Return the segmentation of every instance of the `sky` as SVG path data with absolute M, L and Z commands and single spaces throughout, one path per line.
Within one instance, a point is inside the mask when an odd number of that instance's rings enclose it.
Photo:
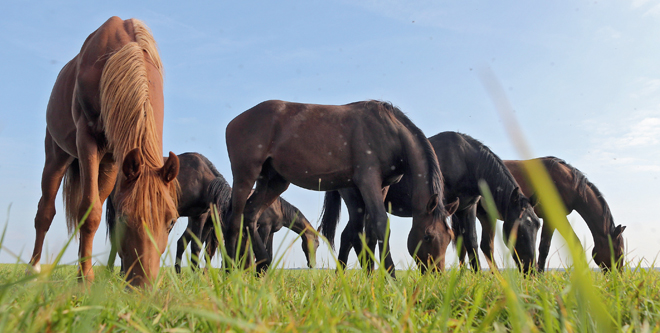
M 78 53 L 85 38 L 111 16 L 142 19 L 151 29 L 158 44 L 165 71 L 164 151 L 203 153 L 231 183 L 232 178 L 224 137 L 225 126 L 238 114 L 265 100 L 273 99 L 320 104 L 342 104 L 369 99 L 388 100 L 398 107 L 429 136 L 444 131 L 459 131 L 479 139 L 503 159 L 521 159 L 479 77 L 478 68 L 490 68 L 503 86 L 534 157 L 557 155 L 582 171 L 605 195 L 617 224 L 628 226 L 624 233 L 628 262 L 652 267 L 660 251 L 660 217 L 651 210 L 658 205 L 660 180 L 660 5 L 660 1 L 561 1 L 525 3 L 514 1 L 331 0 L 327 1 L 243 1 L 176 2 L 110 1 L 0 1 L 0 102 L 0 227 L 7 227 L 0 255 L 0 263 L 28 262 L 35 242 L 34 218 L 40 195 L 40 179 L 44 161 L 45 108 L 59 70 Z M 292 185 L 283 195 L 317 227 L 324 193 L 305 190 Z M 283 267 L 305 267 L 305 258 L 293 232 L 277 232 L 274 247 Z M 56 216 L 47 235 L 43 263 L 52 262 L 68 239 L 61 200 L 58 194 Z M 392 254 L 398 269 L 414 266 L 405 246 L 411 219 L 392 218 Z M 561 237 L 555 233 L 549 259 L 550 267 L 562 267 L 571 262 Z M 94 263 L 105 264 L 109 247 L 104 223 L 95 234 Z M 574 212 L 568 218 L 589 254 L 593 241 L 584 221 Z M 163 256 L 163 264 L 172 265 L 176 242 L 188 222 L 182 217 L 170 236 L 171 249 Z M 496 259 L 502 266 L 513 265 L 498 233 Z M 317 258 L 320 267 L 335 267 L 330 251 L 322 245 Z M 76 262 L 76 243 L 66 250 L 62 263 Z M 455 252 L 449 248 L 447 266 L 456 265 Z M 343 229 L 348 215 L 344 209 L 339 230 Z

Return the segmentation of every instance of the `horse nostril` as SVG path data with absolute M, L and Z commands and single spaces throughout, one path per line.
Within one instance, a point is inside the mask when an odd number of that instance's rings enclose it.
M 423 238 L 424 241 L 427 242 L 431 242 L 433 238 L 433 236 L 431 235 L 425 235 Z

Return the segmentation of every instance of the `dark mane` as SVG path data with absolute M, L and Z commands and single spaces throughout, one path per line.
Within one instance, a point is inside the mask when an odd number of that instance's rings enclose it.
M 229 184 L 222 175 L 218 174 L 218 176 L 208 185 L 207 192 L 212 202 L 216 205 L 219 212 L 223 215 L 230 210 L 231 202 L 231 188 Z
M 558 165 L 562 165 L 571 170 L 574 181 L 573 185 L 582 199 L 586 202 L 588 201 L 587 192 L 590 189 L 598 199 L 602 207 L 602 214 L 611 233 L 615 228 L 612 215 L 609 207 L 604 197 L 597 187 L 587 179 L 585 174 L 562 159 L 552 156 L 542 158 L 551 161 L 551 167 Z
M 457 133 L 472 146 L 478 150 L 478 160 L 477 167 L 475 171 L 475 175 L 477 179 L 483 179 L 487 181 L 492 192 L 495 202 L 500 209 L 503 207 L 508 208 L 510 199 L 512 194 L 516 189 L 518 185 L 510 171 L 506 167 L 502 160 L 485 145 L 478 140 L 466 134 Z M 522 196 L 523 204 L 529 200 Z M 503 210 L 502 214 L 507 214 Z
M 226 182 L 223 177 L 210 160 L 205 156 L 201 154 L 197 153 L 195 153 L 209 168 L 213 174 L 217 177 L 223 178 L 221 179 Z
M 438 194 L 441 203 L 434 211 L 434 215 L 436 218 L 440 218 L 446 213 L 442 204 L 442 201 L 444 197 L 444 189 L 443 178 L 435 152 L 431 144 L 426 138 L 425 134 L 398 108 L 388 102 L 372 100 L 366 102 L 368 107 L 372 105 L 377 108 L 377 110 L 386 112 L 391 115 L 408 129 L 422 148 L 428 165 L 428 176 L 430 188 L 432 194 Z
M 281 206 L 283 218 L 285 222 L 284 226 L 288 227 L 294 220 L 299 221 L 303 219 L 307 220 L 300 210 L 282 198 L 278 197 Z

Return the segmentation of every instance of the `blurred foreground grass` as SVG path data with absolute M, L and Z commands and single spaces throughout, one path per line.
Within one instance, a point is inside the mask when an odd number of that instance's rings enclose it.
M 526 278 L 513 269 L 494 274 L 488 271 L 477 273 L 459 269 L 452 269 L 440 274 L 421 275 L 417 270 L 399 271 L 398 280 L 392 280 L 379 270 L 370 275 L 358 270 L 348 270 L 344 274 L 329 270 L 272 270 L 261 279 L 248 272 L 236 271 L 228 273 L 214 268 L 205 274 L 186 270 L 178 277 L 170 267 L 163 268 L 155 289 L 128 291 L 119 275 L 108 273 L 104 267 L 96 267 L 96 282 L 86 286 L 77 282 L 75 266 L 58 266 L 52 273 L 26 278 L 23 264 L 0 264 L 0 331 L 40 332 L 117 331 L 164 332 L 215 331 L 461 331 L 488 332 L 496 331 L 599 332 L 598 321 L 579 309 L 581 304 L 572 288 L 570 272 L 553 271 Z M 615 328 L 622 331 L 653 332 L 660 330 L 660 271 L 628 267 L 625 271 L 606 274 L 591 272 L 594 286 L 601 294 L 606 309 Z

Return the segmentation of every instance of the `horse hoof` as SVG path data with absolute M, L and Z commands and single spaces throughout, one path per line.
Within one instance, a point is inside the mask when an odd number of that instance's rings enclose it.
M 37 264 L 30 266 L 27 267 L 25 271 L 26 276 L 27 275 L 33 274 L 39 274 L 41 271 L 41 267 L 40 263 L 37 263 Z

